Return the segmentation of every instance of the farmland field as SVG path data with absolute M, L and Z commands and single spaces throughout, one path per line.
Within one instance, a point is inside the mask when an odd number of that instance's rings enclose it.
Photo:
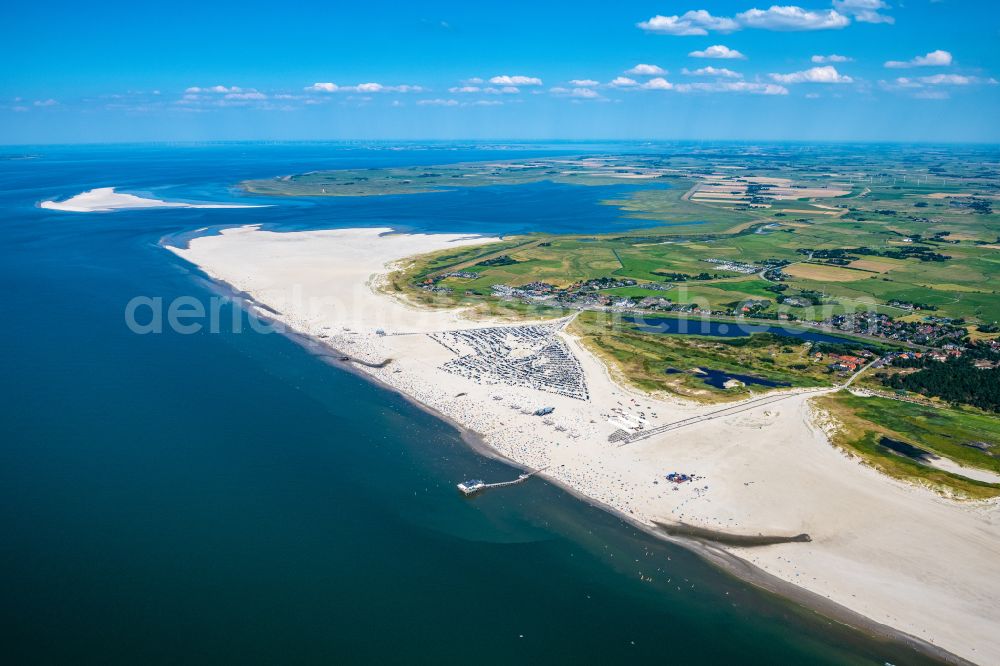
M 298 196 L 420 195 L 445 189 L 536 183 L 542 181 L 589 186 L 628 185 L 602 204 L 617 208 L 625 223 L 620 232 L 588 234 L 535 234 L 423 258 L 392 280 L 395 288 L 424 303 L 498 306 L 497 284 L 515 289 L 538 283 L 565 292 L 589 281 L 606 281 L 596 300 L 607 305 L 656 301 L 698 312 L 815 321 L 860 311 L 902 318 L 921 312 L 965 322 L 971 332 L 1000 320 L 1000 302 L 994 287 L 1000 272 L 1000 220 L 992 209 L 1000 194 L 1000 156 L 986 148 L 949 149 L 890 147 L 875 152 L 846 145 L 807 149 L 772 146 L 745 151 L 732 147 L 686 148 L 658 154 L 587 155 L 385 169 L 326 171 L 242 183 L 249 192 Z M 538 298 L 532 307 L 564 308 L 564 300 Z M 629 218 L 644 227 L 628 230 Z

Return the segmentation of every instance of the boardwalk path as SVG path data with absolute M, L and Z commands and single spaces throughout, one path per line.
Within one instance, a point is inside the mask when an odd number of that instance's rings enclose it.
M 850 386 L 858 376 L 874 365 L 878 361 L 873 361 L 850 376 L 845 383 L 832 387 L 807 388 L 779 393 L 774 393 L 755 398 L 710 412 L 633 433 L 628 433 L 623 430 L 616 431 L 609 437 L 609 441 L 620 442 L 619 447 L 666 432 L 703 422 L 733 415 L 765 405 L 779 402 L 794 397 L 806 394 L 813 394 L 818 395 L 835 392 Z

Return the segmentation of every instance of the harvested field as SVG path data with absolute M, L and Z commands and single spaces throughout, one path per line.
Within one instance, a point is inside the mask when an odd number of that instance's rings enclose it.
M 842 214 L 842 211 L 819 210 L 813 209 L 783 209 L 783 212 L 789 213 L 834 216 L 838 216 Z
M 807 263 L 802 263 L 786 267 L 785 272 L 795 277 L 822 282 L 851 282 L 870 277 L 864 272 L 839 267 Z
M 973 196 L 973 193 L 951 192 L 952 193 L 940 192 L 935 193 L 931 193 L 924 196 L 930 199 L 944 199 L 952 197 L 968 197 Z
M 767 194 L 778 199 L 797 199 L 838 197 L 850 194 L 849 190 L 826 188 L 805 188 L 777 187 L 767 191 Z
M 885 273 L 895 268 L 899 268 L 902 264 L 901 263 L 888 260 L 868 259 L 859 259 L 849 264 L 849 268 L 857 269 L 879 273 Z
M 929 284 L 918 284 L 923 288 L 934 290 L 958 292 L 971 293 L 992 293 L 992 290 L 987 287 L 979 287 L 971 285 L 958 284 L 954 283 L 937 283 Z

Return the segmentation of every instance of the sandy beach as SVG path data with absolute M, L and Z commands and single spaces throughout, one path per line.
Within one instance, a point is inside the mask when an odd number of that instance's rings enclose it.
M 131 194 L 116 192 L 112 186 L 88 190 L 62 201 L 48 200 L 37 203 L 40 208 L 67 212 L 87 213 L 98 212 L 110 212 L 118 210 L 158 208 L 194 208 L 217 209 L 246 208 L 260 208 L 262 205 L 244 204 L 202 203 L 172 202 L 136 196 Z
M 829 443 L 827 417 L 811 405 L 808 394 L 792 392 L 782 399 L 629 443 L 608 441 L 614 432 L 647 429 L 719 409 L 673 399 L 656 399 L 616 383 L 604 365 L 565 330 L 566 320 L 517 326 L 469 319 L 462 311 L 417 309 L 377 289 L 384 276 L 405 257 L 454 246 L 487 242 L 483 237 L 448 234 L 394 234 L 388 228 L 275 233 L 247 226 L 192 240 L 187 248 L 169 248 L 210 275 L 273 310 L 266 315 L 361 362 L 353 366 L 478 434 L 487 447 L 529 469 L 545 469 L 542 475 L 649 528 L 659 523 L 681 524 L 747 536 L 809 534 L 811 541 L 755 546 L 714 546 L 774 577 L 976 664 L 1000 663 L 1000 508 L 996 502 L 960 502 L 889 478 L 859 463 Z M 695 476 L 693 481 L 675 485 L 664 478 L 671 471 Z M 542 407 L 553 407 L 550 414 L 534 415 Z

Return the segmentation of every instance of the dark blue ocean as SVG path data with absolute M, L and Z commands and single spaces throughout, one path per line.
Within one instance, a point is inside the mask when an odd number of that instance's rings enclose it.
M 3 148 L 0 163 L 0 282 L 3 286 L 3 392 L 0 398 L 0 657 L 8 664 L 294 664 L 478 662 L 733 664 L 924 664 L 910 649 L 866 637 L 729 577 L 682 549 L 661 542 L 537 479 L 469 500 L 458 495 L 454 483 L 469 477 L 503 480 L 517 473 L 468 449 L 453 429 L 399 398 L 321 360 L 287 337 L 224 328 L 220 333 L 135 335 L 125 326 L 124 305 L 135 296 L 211 298 L 213 291 L 204 277 L 158 245 L 162 238 L 225 225 L 260 223 L 282 229 L 375 225 L 435 231 L 511 233 L 535 230 L 601 232 L 635 225 L 598 201 L 622 190 L 539 184 L 376 199 L 278 200 L 273 208 L 253 210 L 154 210 L 76 215 L 38 209 L 35 203 L 106 185 L 170 200 L 238 201 L 237 181 L 325 168 L 435 163 L 581 151 L 573 146 L 537 146 L 517 152 L 431 147 L 407 150 L 323 144 Z

